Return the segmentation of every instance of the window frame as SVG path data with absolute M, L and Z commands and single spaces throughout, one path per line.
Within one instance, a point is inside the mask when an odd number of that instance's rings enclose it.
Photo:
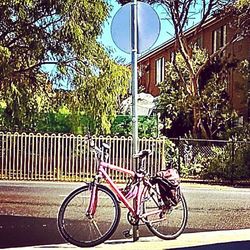
M 224 46 L 225 46 L 227 38 L 227 27 L 226 25 L 222 25 L 222 26 L 215 30 L 213 30 L 212 35 L 212 52 L 214 53 Z
M 155 61 L 155 81 L 156 85 L 157 85 L 164 81 L 165 79 L 165 59 L 163 56 L 158 58 Z

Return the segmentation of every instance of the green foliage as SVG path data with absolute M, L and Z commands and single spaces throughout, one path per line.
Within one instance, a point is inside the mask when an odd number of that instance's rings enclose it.
M 235 151 L 233 164 L 232 169 L 232 177 L 235 179 L 241 180 L 242 179 L 249 179 L 250 177 L 250 146 L 249 142 L 241 141 L 242 142 L 235 143 Z
M 71 129 L 68 125 L 67 123 L 69 123 L 71 117 L 65 114 L 55 113 L 50 113 L 43 117 L 38 123 L 38 125 L 36 129 L 38 132 L 49 133 L 71 133 Z
M 22 86 L 11 83 L 8 89 L 6 89 L 4 94 L 2 98 L 4 104 L 3 109 L 4 107 L 1 118 L 2 127 L 6 130 L 13 130 L 14 126 L 16 129 L 20 129 L 23 131 L 30 131 L 35 130 L 37 122 L 40 118 L 41 113 L 49 111 L 49 108 L 50 96 L 46 94 L 43 90 L 43 88 L 38 86 L 34 92 L 32 87 L 28 88 L 23 88 Z
M 194 120 L 193 118 L 194 106 L 199 115 L 200 137 L 216 138 L 221 130 L 224 130 L 228 123 L 228 121 L 234 117 L 234 113 L 230 105 L 226 90 L 227 82 L 227 72 L 229 66 L 223 61 L 216 61 L 207 66 L 200 75 L 199 84 L 199 95 L 196 96 L 190 95 L 191 84 L 189 76 L 189 71 L 183 58 L 179 52 L 176 56 L 176 61 L 174 66 L 171 62 L 166 62 L 166 80 L 160 84 L 160 94 L 158 106 L 162 113 L 161 117 L 164 119 L 168 118 L 172 120 L 172 130 L 166 129 L 166 135 L 173 136 L 173 132 L 178 127 L 179 134 L 174 134 L 176 136 L 187 134 L 192 129 Z M 207 53 L 195 47 L 193 51 L 192 63 L 194 66 L 194 71 L 197 71 L 207 57 Z M 183 72 L 180 76 L 179 72 Z M 183 82 L 187 82 L 184 86 Z
M 192 178 L 201 178 L 202 174 L 202 173 L 207 166 L 208 162 L 208 161 L 207 157 L 206 157 L 200 153 L 198 153 L 192 161 L 191 161 L 187 164 L 185 163 L 183 158 L 181 158 L 180 163 L 181 173 L 183 177 Z
M 156 117 L 152 117 L 142 116 L 143 117 L 139 117 L 138 122 L 138 134 L 141 138 L 145 137 L 147 138 L 152 137 L 156 138 L 158 135 L 157 119 Z
M 229 144 L 224 147 L 212 147 L 212 151 L 215 155 L 211 157 L 209 157 L 209 164 L 203 165 L 205 167 L 202 169 L 202 173 L 201 176 L 206 179 L 229 180 L 231 179 L 232 173 L 232 152 L 231 145 Z
M 206 164 L 203 164 L 203 170 L 202 168 L 201 178 L 213 179 L 224 180 L 241 180 L 250 178 L 250 144 L 242 141 L 240 142 L 234 142 L 232 141 L 227 143 L 226 147 L 213 147 L 212 149 L 214 156 L 206 158 Z
M 215 59 L 229 53 L 228 46 L 238 41 L 243 38 L 247 40 L 250 31 L 249 26 L 249 0 L 243 0 L 235 1 L 227 0 L 225 1 L 203 0 L 201 5 L 200 3 L 192 0 L 188 1 L 149 0 L 144 1 L 151 3 L 160 3 L 165 5 L 167 18 L 174 28 L 175 50 L 180 52 L 176 55 L 171 51 L 171 59 L 173 63 L 171 74 L 173 75 L 168 83 L 179 81 L 178 82 L 179 87 L 184 89 L 184 95 L 190 96 L 186 99 L 187 107 L 183 106 L 181 107 L 188 109 L 192 108 L 192 135 L 197 138 L 204 137 L 209 139 L 217 137 L 218 130 L 225 125 L 223 120 L 217 121 L 210 116 L 206 116 L 204 121 L 204 114 L 201 110 L 203 104 L 199 98 L 202 94 L 202 88 L 204 83 L 200 79 L 202 72 L 208 68 L 209 64 L 214 63 Z M 208 22 L 212 15 L 219 20 L 230 20 L 230 35 L 227 40 L 225 46 L 221 46 L 221 48 L 209 54 L 209 57 L 201 51 L 201 54 L 194 45 L 199 43 L 199 36 L 202 35 L 204 24 Z M 189 27 L 189 19 L 192 17 L 194 9 L 201 14 L 199 22 L 192 28 L 193 32 L 191 36 L 187 35 L 186 32 Z M 173 116 L 179 115 L 182 111 L 177 107 L 178 111 L 174 110 Z M 181 128 L 181 135 L 185 132 L 185 128 Z M 169 116 L 166 111 L 164 117 Z M 217 70 L 215 74 L 221 74 Z M 171 70 L 170 66 L 166 71 Z M 175 121 L 172 126 L 176 126 Z M 214 79 L 211 75 L 210 79 Z M 180 60 L 180 54 L 182 58 Z
M 89 127 L 91 122 L 89 118 L 83 115 L 81 115 L 74 113 L 65 113 L 60 112 L 56 113 L 49 113 L 42 116 L 40 120 L 38 120 L 36 128 L 35 127 L 36 132 L 49 133 L 60 133 L 75 134 L 79 134 L 83 135 L 87 133 L 89 131 Z
M 132 135 L 132 117 L 130 116 L 125 115 L 125 116 L 118 115 L 112 124 L 111 129 L 111 134 L 117 136 L 125 136 L 127 137 Z
M 179 168 L 179 152 L 178 148 L 175 143 L 170 140 L 171 139 L 165 138 L 165 143 L 164 147 L 165 149 L 164 153 L 165 163 L 167 167 Z
M 32 131 L 44 133 L 60 133 L 75 134 L 79 134 L 83 135 L 90 131 L 97 126 L 95 120 L 83 113 L 73 113 L 65 106 L 60 107 L 58 112 L 51 112 L 40 114 L 35 121 L 32 128 Z M 125 136 L 132 136 L 132 117 L 124 115 L 117 115 L 111 123 L 111 129 L 110 133 L 100 133 L 99 135 Z M 157 137 L 157 121 L 155 117 L 139 116 L 138 122 L 139 126 L 139 137 L 144 138 Z M 2 123 L 2 128 L 7 129 L 6 124 L 3 124 L 3 117 L 5 110 L 2 106 L 0 114 L 0 120 Z M 29 131 L 29 128 L 24 129 L 19 131 Z M 8 129 L 9 131 L 13 131 L 14 127 Z
M 208 81 L 201 95 L 198 100 L 199 104 L 201 104 L 201 118 L 203 122 L 203 126 L 210 138 L 216 138 L 220 137 L 222 132 L 228 129 L 230 124 L 237 116 L 236 112 L 232 108 L 231 104 L 230 104 L 228 95 L 226 91 L 227 82 L 223 80 L 216 74 L 214 74 L 212 79 Z
M 178 128 L 179 134 L 173 134 L 173 131 L 171 131 L 171 128 L 166 128 L 164 127 L 162 131 L 164 135 L 171 136 L 176 136 L 183 135 L 188 132 L 185 127 L 189 127 L 190 120 L 190 116 L 192 113 L 192 100 L 189 96 L 186 87 L 182 85 L 182 82 L 174 64 L 168 61 L 165 68 L 165 81 L 159 85 L 160 91 L 160 95 L 158 101 L 158 107 L 161 111 L 161 117 L 164 125 L 166 120 L 171 120 L 172 127 L 176 128 L 176 121 L 182 120 L 181 126 Z M 183 72 L 182 77 L 186 80 L 188 85 L 188 73 L 182 56 L 177 52 L 176 58 L 176 62 L 178 66 L 180 71 Z
M 124 94 L 128 84 L 129 70 L 110 59 L 110 52 L 105 50 L 97 41 L 102 31 L 102 25 L 106 18 L 111 7 L 104 0 L 94 0 L 90 1 L 82 0 L 47 0 L 2 0 L 0 4 L 0 11 L 1 15 L 0 26 L 0 79 L 1 83 L 0 94 L 0 99 L 6 103 L 5 118 L 4 123 L 10 127 L 16 126 L 20 129 L 33 128 L 40 114 L 53 111 L 57 113 L 57 107 L 62 104 L 62 100 L 57 99 L 52 87 L 68 86 L 72 91 L 67 92 L 66 105 L 77 118 L 82 112 L 96 121 L 92 131 L 109 131 L 110 123 L 115 114 L 117 98 Z M 76 123 L 80 119 L 76 118 Z
M 246 8 L 250 6 L 250 0 L 238 0 L 235 2 L 235 6 L 240 9 Z
M 233 161 L 234 159 L 234 170 L 234 176 L 239 179 L 242 178 L 250 178 L 250 127 L 250 123 L 245 123 L 243 127 L 236 127 L 232 132 L 235 134 L 230 134 L 230 138 L 234 138 L 234 150 L 235 148 L 234 156 Z
M 0 45 L 0 64 L 1 62 L 0 66 L 1 68 L 5 66 L 6 66 L 6 65 L 9 61 L 11 54 L 11 53 L 8 48 L 4 47 Z
M 184 162 L 182 158 L 181 163 L 181 172 L 183 176 L 188 177 L 192 176 L 193 177 L 203 179 L 208 179 L 220 181 L 224 180 L 232 182 L 236 180 L 242 180 L 250 178 L 250 151 L 249 134 L 249 130 L 245 140 L 240 139 L 244 133 L 238 137 L 234 137 L 227 141 L 222 141 L 214 142 L 214 145 L 211 145 L 211 149 L 210 153 L 200 152 L 200 150 L 198 154 L 194 155 L 190 162 Z M 208 144 L 207 147 L 210 147 Z
M 249 60 L 245 59 L 246 60 L 241 61 L 239 67 L 238 66 L 240 73 L 241 71 L 242 75 L 245 79 L 249 79 L 250 75 L 250 64 Z
M 156 117 L 139 116 L 138 119 L 138 134 L 140 138 L 146 137 L 145 138 L 153 137 L 157 137 L 157 129 L 158 131 L 157 121 Z M 111 135 L 122 136 L 132 136 L 132 118 L 131 116 L 123 115 L 125 116 L 120 115 L 118 116 L 117 116 L 112 124 L 111 129 Z
M 103 134 L 110 133 L 111 124 L 114 119 L 116 115 L 116 111 L 118 108 L 118 98 L 126 94 L 128 89 L 129 81 L 130 77 L 130 73 L 129 69 L 123 66 L 117 64 L 113 61 L 110 60 L 107 56 L 102 54 L 102 49 L 98 48 L 101 50 L 97 52 L 99 60 L 98 68 L 97 72 L 89 72 L 89 75 L 86 77 L 79 74 L 75 79 L 75 86 L 78 97 L 77 101 L 73 102 L 72 110 L 78 109 L 81 113 L 82 112 L 92 120 L 95 121 L 94 126 L 92 132 L 94 133 Z

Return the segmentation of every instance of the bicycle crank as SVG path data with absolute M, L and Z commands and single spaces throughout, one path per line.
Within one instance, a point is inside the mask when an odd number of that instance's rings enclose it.
M 132 228 L 124 231 L 123 230 L 123 234 L 125 238 L 132 238 L 133 235 Z
M 131 213 L 132 212 L 128 212 L 127 215 L 127 219 L 130 224 L 134 226 L 139 224 L 139 218 L 134 217 Z

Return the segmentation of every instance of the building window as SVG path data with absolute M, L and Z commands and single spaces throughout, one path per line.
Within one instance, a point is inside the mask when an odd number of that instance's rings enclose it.
M 155 71 L 156 75 L 155 73 L 156 77 L 156 85 L 164 81 L 165 69 L 165 62 L 164 57 L 162 57 L 156 60 L 156 73 Z
M 226 25 L 222 26 L 218 29 L 213 31 L 212 36 L 213 53 L 220 49 L 222 47 L 226 44 Z
M 203 41 L 202 36 L 199 36 L 196 41 L 196 45 L 201 49 L 203 48 Z
M 170 62 L 173 64 L 174 63 L 176 54 L 175 51 L 170 51 Z

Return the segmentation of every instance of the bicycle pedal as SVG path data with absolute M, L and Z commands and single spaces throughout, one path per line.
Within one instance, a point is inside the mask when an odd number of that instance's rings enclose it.
M 131 230 L 127 230 L 123 231 L 123 234 L 125 238 L 132 238 L 133 235 L 132 234 Z

